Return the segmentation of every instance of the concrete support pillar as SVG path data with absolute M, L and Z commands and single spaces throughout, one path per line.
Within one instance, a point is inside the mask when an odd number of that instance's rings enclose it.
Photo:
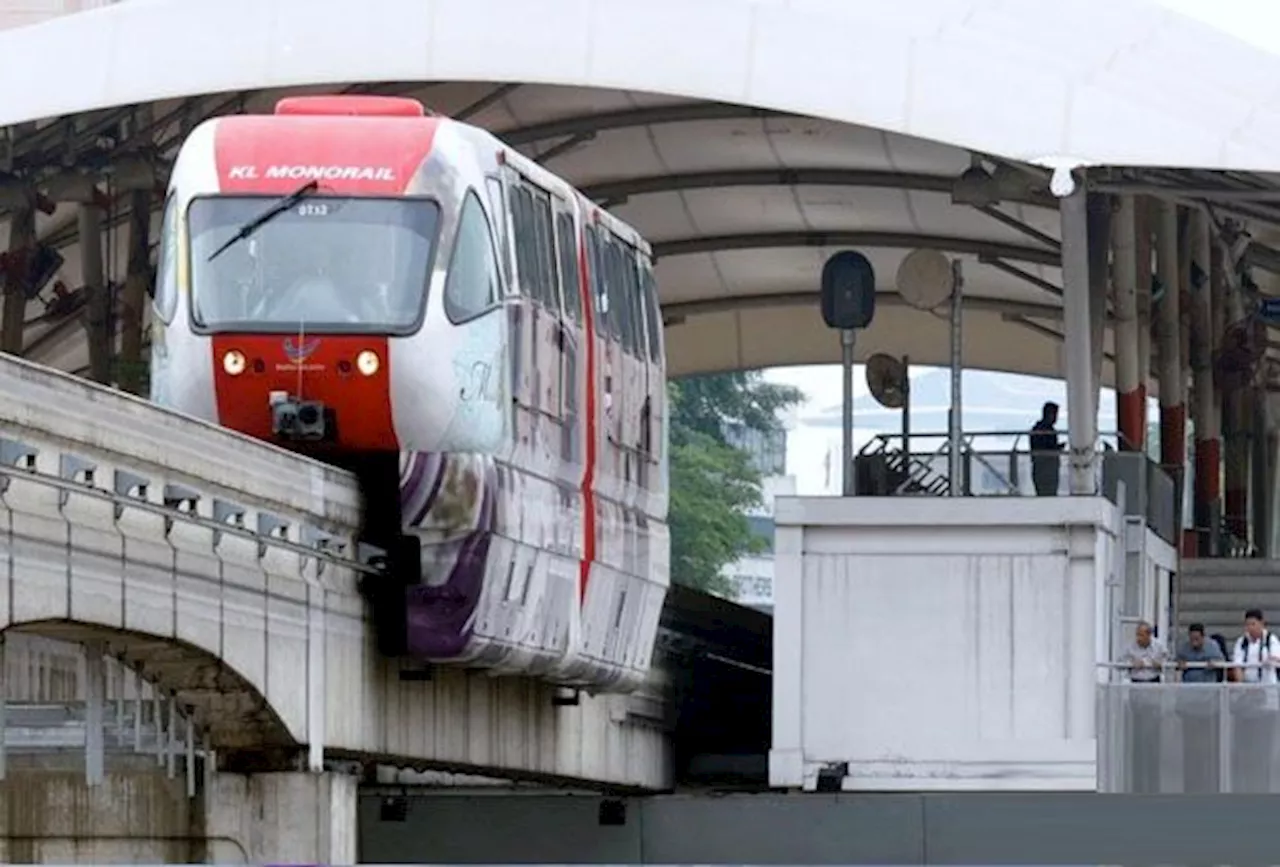
M 191 796 L 183 779 L 172 779 L 142 755 L 113 754 L 111 767 L 96 786 L 87 784 L 77 756 L 63 753 L 11 757 L 8 777 L 0 788 L 0 863 L 193 863 L 354 865 L 357 853 L 357 777 L 329 773 L 208 774 L 202 790 Z
M 88 339 L 89 361 L 89 376 L 94 382 L 109 383 L 111 376 L 112 348 L 114 341 L 110 329 L 110 305 L 109 290 L 103 257 L 103 215 L 101 205 L 95 202 L 80 203 L 78 219 L 79 235 L 86 300 L 84 323 Z
M 3 280 L 4 299 L 2 317 L 0 321 L 0 351 L 16 355 L 22 355 L 24 343 L 23 326 L 27 304 L 25 277 L 30 259 L 36 245 L 35 208 L 33 204 L 14 209 L 9 216 L 9 245 L 4 268 L 0 270 L 0 276 Z
M 1248 540 L 1249 432 L 1252 411 L 1249 406 L 1247 385 L 1237 375 L 1221 386 L 1222 402 L 1222 419 L 1221 426 L 1224 456 L 1224 522 L 1231 535 L 1240 541 Z M 1244 339 L 1245 315 L 1240 293 L 1224 287 L 1224 325 L 1220 339 L 1220 350 L 1226 363 Z M 1223 258 L 1223 271 L 1235 268 L 1235 263 Z
M 1114 199 L 1111 195 L 1091 193 L 1086 198 L 1090 308 L 1090 357 L 1092 389 L 1091 416 L 1094 420 L 1095 450 L 1097 433 L 1096 422 L 1100 407 L 1101 387 L 1105 350 L 1108 303 L 1111 295 L 1110 258 Z
M 1213 368 L 1213 335 L 1214 321 L 1212 297 L 1210 250 L 1211 244 L 1208 217 L 1203 211 L 1196 210 L 1191 214 L 1190 241 L 1191 262 L 1190 267 L 1191 330 L 1192 344 L 1191 361 L 1194 391 L 1193 420 L 1195 429 L 1194 500 L 1194 520 L 1197 533 L 1196 554 L 1210 557 L 1216 553 L 1221 494 L 1219 485 L 1221 458 L 1220 421 L 1216 408 Z
M 1157 317 L 1156 334 L 1159 370 L 1160 436 L 1160 461 L 1174 477 L 1175 485 L 1181 486 L 1184 479 L 1186 432 L 1186 418 L 1183 371 L 1181 355 L 1180 296 L 1178 273 L 1177 213 L 1173 205 L 1159 201 L 1152 203 L 1155 216 L 1157 277 L 1161 286 L 1160 297 L 1155 305 Z
M 1250 385 L 1251 405 L 1250 480 L 1250 516 L 1252 520 L 1251 542 L 1264 554 L 1270 526 L 1270 499 L 1267 488 L 1269 456 L 1267 450 L 1270 419 L 1264 386 L 1258 383 Z
M 212 863 L 238 862 L 249 863 L 355 865 L 357 852 L 357 778 L 333 773 L 288 772 L 241 775 L 221 773 L 215 776 L 210 792 L 206 792 L 205 833 L 210 843 L 206 861 Z
M 1060 200 L 1064 294 L 1064 353 L 1068 424 L 1068 443 L 1070 467 L 1070 494 L 1091 496 L 1098 493 L 1096 466 L 1096 417 L 1098 381 L 1094 376 L 1093 351 L 1094 313 L 1093 289 L 1090 279 L 1089 208 L 1087 195 L 1082 185 Z
M 1145 391 L 1141 377 L 1138 302 L 1137 233 L 1135 200 L 1132 196 L 1121 196 L 1113 222 L 1114 289 L 1115 295 L 1115 337 L 1117 419 L 1121 451 L 1141 451 L 1145 430 Z
M 1244 389 L 1232 388 L 1224 392 L 1223 407 L 1224 470 L 1224 518 L 1227 529 L 1237 540 L 1246 540 L 1248 536 L 1248 434 L 1244 422 L 1249 402 Z
M 1280 396 L 1268 392 L 1265 397 L 1270 425 L 1267 438 L 1267 452 L 1268 456 L 1266 484 L 1265 490 L 1268 503 L 1268 522 L 1264 532 L 1260 534 L 1262 542 L 1260 554 L 1268 559 L 1275 559 L 1280 549 Z
M 1141 450 L 1147 452 L 1147 434 L 1148 420 L 1147 405 L 1152 379 L 1152 356 L 1153 352 L 1152 329 L 1153 236 L 1151 200 L 1145 197 L 1135 197 L 1134 204 L 1135 230 L 1135 250 L 1139 349 L 1138 353 L 1142 416 Z

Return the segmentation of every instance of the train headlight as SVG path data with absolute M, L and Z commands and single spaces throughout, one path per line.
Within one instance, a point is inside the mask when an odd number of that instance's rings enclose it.
M 364 350 L 359 353 L 356 358 L 356 367 L 362 375 L 371 376 L 377 373 L 380 367 L 380 360 L 378 356 L 374 351 L 368 350 Z
M 246 358 L 244 354 L 237 350 L 230 350 L 224 354 L 222 362 L 224 371 L 231 376 L 237 376 L 244 372 L 246 368 Z

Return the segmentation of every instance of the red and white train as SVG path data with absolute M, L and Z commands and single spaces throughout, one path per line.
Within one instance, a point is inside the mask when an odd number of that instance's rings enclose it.
M 428 113 L 414 100 L 358 95 L 284 98 L 272 114 L 211 118 L 189 134 L 173 168 L 164 214 L 154 302 L 151 384 L 153 401 L 355 469 L 365 485 L 365 540 L 397 553 L 389 577 L 368 589 L 384 653 L 530 675 L 595 691 L 631 690 L 647 676 L 668 583 L 666 386 L 662 326 L 648 245 L 637 232 L 486 131 Z

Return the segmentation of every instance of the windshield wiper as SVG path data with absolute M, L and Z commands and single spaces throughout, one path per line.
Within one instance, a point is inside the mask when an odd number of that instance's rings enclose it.
M 259 228 L 280 214 L 290 209 L 302 199 L 318 189 L 318 180 L 311 180 L 264 211 L 256 217 L 246 223 L 230 238 L 212 253 L 206 261 L 211 261 L 233 245 L 249 237 Z

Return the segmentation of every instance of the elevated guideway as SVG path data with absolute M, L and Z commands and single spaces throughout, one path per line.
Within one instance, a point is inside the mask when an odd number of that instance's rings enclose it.
M 639 696 L 580 697 L 566 704 L 552 685 L 447 668 L 408 671 L 377 655 L 356 579 L 370 570 L 355 543 L 361 506 L 355 478 L 345 472 L 31 363 L 3 356 L 0 360 L 0 391 L 7 397 L 0 415 L 0 554 L 4 559 L 0 623 L 6 630 L 85 644 L 91 661 L 72 691 L 76 700 L 135 703 L 144 721 L 159 723 L 181 745 L 188 718 L 195 746 L 219 756 L 218 766 L 261 770 L 326 769 L 338 761 L 453 768 L 506 776 L 655 790 L 669 784 L 662 703 Z M 40 716 L 53 697 L 49 680 L 23 692 L 6 676 L 6 694 L 29 705 L 17 713 Z M 120 719 L 100 710 L 84 717 L 86 742 L 121 741 Z M 108 677 L 102 657 L 119 660 Z M 138 672 L 140 684 L 113 672 Z M 162 705 L 146 713 L 144 702 Z

